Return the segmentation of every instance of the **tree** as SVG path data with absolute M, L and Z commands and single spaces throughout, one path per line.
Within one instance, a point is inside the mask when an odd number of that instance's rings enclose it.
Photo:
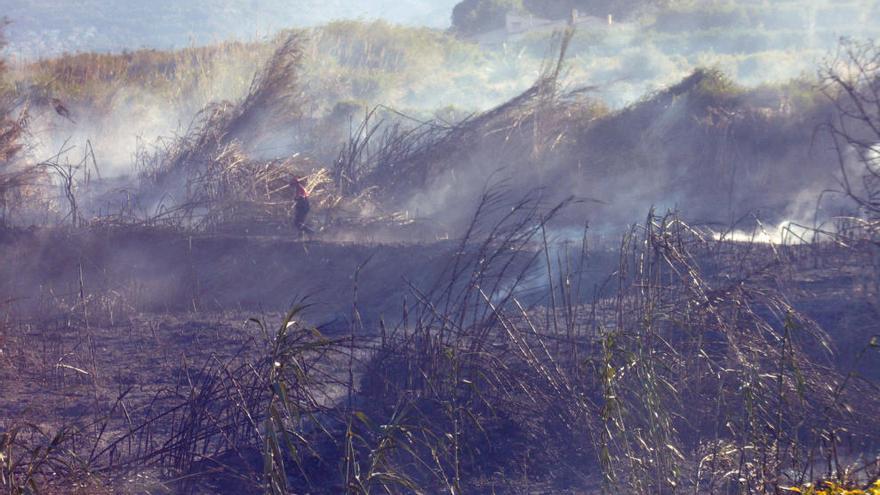
M 461 34 L 470 35 L 502 28 L 505 26 L 506 16 L 509 12 L 523 11 L 522 0 L 464 0 L 454 7 L 452 15 L 452 25 L 454 30 Z

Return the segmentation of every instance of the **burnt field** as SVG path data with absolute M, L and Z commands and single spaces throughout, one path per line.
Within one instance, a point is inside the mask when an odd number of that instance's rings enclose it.
M 369 302 L 373 318 L 398 306 L 404 291 L 399 287 L 408 276 L 417 282 L 437 271 L 456 245 L 449 241 L 426 244 L 379 244 L 300 241 L 294 236 L 258 236 L 190 234 L 157 230 L 111 230 L 71 232 L 67 230 L 25 231 L 5 232 L 3 240 L 3 298 L 7 306 L 23 311 L 63 312 L 78 304 L 89 304 L 110 318 L 115 313 L 122 317 L 133 312 L 242 311 L 282 311 L 300 297 L 313 299 L 315 317 L 332 320 L 348 314 L 353 284 L 352 279 L 359 265 L 366 262 L 362 272 L 370 278 L 360 287 L 361 297 Z
M 862 480 L 874 475 L 871 454 L 877 450 L 876 384 L 880 371 L 869 336 L 878 333 L 876 256 L 875 248 L 822 243 L 787 246 L 712 240 L 673 217 L 654 217 L 627 236 L 620 248 L 590 249 L 577 242 L 552 252 L 535 229 L 495 229 L 481 242 L 398 245 L 326 244 L 279 238 L 193 237 L 164 232 L 7 232 L 3 249 L 17 260 L 5 264 L 4 293 L 20 295 L 4 304 L 2 375 L 5 385 L 0 411 L 10 422 L 8 451 L 46 491 L 93 493 L 242 493 L 262 491 L 267 480 L 296 492 L 337 493 L 351 488 L 433 492 L 458 486 L 472 492 L 582 493 L 600 489 L 607 469 L 631 462 L 632 448 L 670 464 L 664 474 L 689 483 L 728 483 L 724 470 L 737 469 L 737 441 L 755 452 L 737 473 L 766 484 L 764 469 L 780 470 L 791 481 L 860 464 L 867 470 L 848 474 Z M 41 291 L 30 295 L 20 289 L 26 276 L 40 280 Z M 705 432 L 715 424 L 730 428 L 707 446 Z M 675 478 L 626 480 L 659 485 Z M 671 454 L 654 450 L 650 441 L 661 441 Z M 724 462 L 726 467 L 713 472 L 704 464 Z M 828 428 L 834 428 L 835 443 L 827 443 Z M 743 386 L 754 387 L 754 396 L 743 395 Z
M 744 89 L 716 69 L 703 69 L 614 111 L 585 88 L 564 80 L 573 31 L 557 34 L 534 83 L 513 99 L 484 111 L 418 117 L 384 106 L 343 103 L 321 114 L 302 70 L 302 33 L 286 33 L 260 49 L 271 52 L 240 99 L 212 101 L 169 137 L 138 143 L 128 168 L 105 164 L 90 140 L 44 156 L 31 123 L 44 105 L 73 126 L 82 113 L 51 97 L 51 85 L 7 89 L 0 116 L 0 487 L 5 493 L 370 494 L 808 493 L 821 482 L 845 495 L 880 490 L 880 151 L 880 49 L 872 42 L 845 41 L 814 81 Z M 95 65 L 141 62 L 143 72 L 164 55 L 140 53 L 138 57 L 94 58 Z M 56 61 L 87 64 L 88 56 Z

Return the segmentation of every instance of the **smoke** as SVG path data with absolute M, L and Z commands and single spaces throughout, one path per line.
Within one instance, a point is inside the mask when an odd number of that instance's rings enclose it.
M 589 103 L 560 102 L 553 108 L 524 118 L 523 110 L 515 108 L 497 123 L 480 131 L 480 138 L 440 156 L 426 155 L 424 169 L 438 171 L 402 203 L 402 207 L 454 232 L 466 222 L 474 200 L 487 183 L 495 181 L 523 194 L 537 188 L 549 203 L 571 197 L 579 200 L 558 218 L 569 225 L 580 225 L 588 219 L 594 233 L 614 239 L 653 208 L 656 212 L 679 211 L 686 220 L 725 232 L 745 218 L 759 218 L 765 227 L 753 237 L 750 228 L 738 227 L 737 239 L 754 238 L 762 243 L 797 239 L 800 226 L 818 226 L 846 212 L 852 206 L 843 197 L 824 194 L 838 185 L 836 158 L 826 135 L 815 131 L 830 118 L 831 105 L 808 80 L 777 87 L 745 88 L 714 71 L 699 71 L 667 89 L 611 114 L 587 111 Z
M 774 225 L 768 225 L 758 222 L 750 229 L 736 229 L 725 231 L 713 231 L 713 239 L 717 241 L 728 241 L 742 243 L 750 243 L 780 245 L 796 245 L 813 242 L 816 232 L 811 228 L 792 221 L 784 221 Z
M 115 95 L 108 112 L 96 115 L 93 108 L 81 106 L 71 106 L 70 110 L 73 121 L 62 118 L 49 109 L 39 112 L 34 119 L 33 153 L 36 157 L 49 158 L 64 150 L 80 156 L 89 142 L 95 151 L 100 174 L 109 178 L 131 174 L 134 153 L 141 142 L 153 140 L 159 136 L 170 135 L 182 127 L 190 114 L 185 110 L 171 107 L 164 100 L 149 94 L 125 88 Z
M 33 159 L 39 161 L 52 157 L 65 150 L 71 160 L 76 160 L 90 144 L 94 152 L 101 177 L 116 178 L 133 174 L 136 153 L 186 132 L 191 125 L 196 114 L 209 104 L 221 101 L 236 101 L 245 95 L 256 72 L 266 58 L 265 52 L 253 50 L 253 58 L 236 57 L 234 51 L 221 51 L 214 56 L 193 63 L 192 67 L 178 67 L 197 74 L 161 85 L 147 87 L 140 81 L 132 81 L 122 78 L 108 83 L 107 95 L 96 101 L 92 99 L 70 100 L 64 94 L 48 95 L 63 98 L 60 102 L 69 112 L 69 118 L 59 115 L 45 96 L 43 104 L 30 106 L 31 126 L 30 146 Z M 27 72 L 40 69 L 19 69 L 29 77 L 34 77 Z
M 575 36 L 569 70 L 577 84 L 603 87 L 602 97 L 615 108 L 621 108 L 652 92 L 681 79 L 698 67 L 717 67 L 738 83 L 748 86 L 781 83 L 797 77 L 814 75 L 817 66 L 827 54 L 835 49 L 841 37 L 876 38 L 880 35 L 880 24 L 873 22 L 872 13 L 880 12 L 880 2 L 873 0 L 839 2 L 830 0 L 814 0 L 806 2 L 776 1 L 758 3 L 697 2 L 659 11 L 629 23 L 622 23 L 610 29 L 584 28 Z
M 809 142 L 820 115 L 791 114 L 783 97 L 763 95 L 760 88 L 812 73 L 841 34 L 871 34 L 879 29 L 865 13 L 877 10 L 876 2 L 847 2 L 814 1 L 801 9 L 782 2 L 717 10 L 710 4 L 665 12 L 608 28 L 589 28 L 575 34 L 565 72 L 567 88 L 596 87 L 592 94 L 613 110 L 641 108 L 610 116 L 605 124 L 571 120 L 552 153 L 537 156 L 525 132 L 502 145 L 489 141 L 451 157 L 430 181 L 397 206 L 419 218 L 429 218 L 443 232 L 451 232 L 467 218 L 488 177 L 510 178 L 512 188 L 541 188 L 551 201 L 571 196 L 593 200 L 577 206 L 571 218 L 586 216 L 598 227 L 627 225 L 641 217 L 648 208 L 680 210 L 703 222 L 728 224 L 757 209 L 772 225 L 807 222 L 815 209 L 804 206 L 833 183 L 828 156 Z M 388 24 L 354 24 L 311 30 L 303 70 L 307 109 L 300 128 L 268 128 L 257 144 L 243 143 L 253 157 L 267 159 L 295 152 L 315 152 L 329 165 L 351 122 L 330 118 L 339 101 L 362 107 L 381 102 L 422 116 L 451 105 L 468 111 L 486 109 L 511 98 L 535 81 L 547 51 L 547 39 L 537 35 L 499 46 L 476 47 L 430 31 L 408 30 Z M 77 124 L 61 119 L 48 110 L 37 118 L 35 156 L 52 156 L 66 143 L 80 152 L 88 141 L 94 148 L 102 175 L 116 178 L 133 173 L 132 157 L 140 145 L 185 132 L 197 112 L 211 102 L 240 99 L 266 54 L 242 58 L 240 52 L 200 66 L 203 75 L 173 95 L 135 86 L 118 87 L 106 108 L 70 107 Z M 723 98 L 701 105 L 688 93 L 638 107 L 696 70 L 706 66 L 719 68 L 738 86 L 735 105 Z M 721 117 L 708 111 L 713 106 L 736 113 L 730 132 L 710 121 Z M 767 144 L 767 135 L 779 140 Z

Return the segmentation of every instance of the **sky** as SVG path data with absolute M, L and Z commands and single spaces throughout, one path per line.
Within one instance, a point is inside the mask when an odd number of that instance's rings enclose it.
M 314 26 L 338 19 L 384 19 L 390 22 L 443 29 L 449 27 L 451 11 L 458 0 L 162 0 L 0 0 L 0 15 L 8 18 L 13 23 L 6 30 L 11 45 L 6 49 L 10 55 L 31 58 L 54 55 L 64 52 L 91 51 L 119 51 L 124 49 L 155 48 L 165 49 L 229 39 L 252 40 L 267 36 L 283 28 Z

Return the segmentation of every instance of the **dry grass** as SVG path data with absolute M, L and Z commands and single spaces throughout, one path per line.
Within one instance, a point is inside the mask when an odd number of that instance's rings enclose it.
M 825 350 L 831 345 L 822 331 L 796 311 L 777 288 L 786 263 L 784 257 L 761 262 L 766 253 L 750 255 L 743 271 L 726 272 L 720 277 L 707 274 L 700 265 L 712 265 L 715 257 L 745 255 L 743 246 L 716 245 L 674 217 L 652 217 L 622 243 L 619 271 L 608 281 L 606 295 L 590 303 L 579 285 L 576 266 L 568 256 L 539 261 L 561 269 L 547 272 L 550 287 L 545 306 L 527 310 L 515 297 L 480 288 L 484 264 L 465 277 L 470 283 L 435 298 L 421 297 L 421 315 L 406 335 L 397 335 L 377 356 L 364 387 L 373 402 L 414 411 L 418 428 L 432 431 L 430 452 L 442 452 L 440 471 L 470 492 L 486 481 L 497 488 L 528 479 L 566 490 L 594 483 L 610 491 L 633 493 L 776 493 L 780 488 L 826 476 L 847 481 L 854 475 L 863 483 L 876 480 L 878 466 L 868 459 L 867 470 L 859 475 L 841 462 L 848 448 L 857 453 L 877 443 L 875 384 L 861 380 L 851 370 L 836 370 Z M 491 460 L 503 463 L 504 478 L 480 470 Z M 399 452 L 401 466 L 412 466 L 411 452 Z M 424 471 L 419 479 L 431 479 L 431 471 Z M 469 290 L 483 298 L 466 299 Z
M 89 108 L 97 115 L 109 110 L 119 92 L 137 90 L 157 95 L 181 105 L 193 97 L 212 99 L 211 93 L 227 86 L 247 88 L 251 75 L 261 62 L 271 55 L 271 44 L 227 42 L 205 47 L 195 47 L 172 51 L 140 50 L 118 54 L 82 53 L 41 60 L 29 66 L 18 69 L 14 74 L 22 91 L 37 104 L 47 104 L 51 98 L 58 98 L 66 104 L 80 108 Z
M 0 57 L 0 226 L 5 225 L 8 217 L 16 205 L 27 199 L 30 191 L 26 189 L 38 176 L 37 168 L 22 164 L 19 160 L 25 147 L 24 141 L 27 133 L 27 110 L 22 108 L 14 98 L 2 90 L 5 83 L 7 69 L 4 60 Z M 0 51 L 5 45 L 2 31 L 5 26 L 5 20 L 0 19 Z
M 878 464 L 867 455 L 878 442 L 876 384 L 855 373 L 876 351 L 866 343 L 860 358 L 843 367 L 833 359 L 834 343 L 789 301 L 790 274 L 801 264 L 811 264 L 811 247 L 778 247 L 719 242 L 672 215 L 650 217 L 621 241 L 617 270 L 598 288 L 583 276 L 593 257 L 585 244 L 554 245 L 551 224 L 563 205 L 543 204 L 537 194 L 518 200 L 502 189 L 489 189 L 459 245 L 432 283 L 409 283 L 411 299 L 392 326 L 365 327 L 360 318 L 359 270 L 355 273 L 349 335 L 328 337 L 302 321 L 299 308 L 284 316 L 273 333 L 262 320 L 252 322 L 253 338 L 236 353 L 184 361 L 169 371 L 170 383 L 145 400 L 130 401 L 127 386 L 85 425 L 56 435 L 21 424 L 7 427 L 7 483 L 51 486 L 62 478 L 92 486 L 113 485 L 149 471 L 172 492 L 191 493 L 220 482 L 238 493 L 523 493 L 573 493 L 594 490 L 640 493 L 770 493 L 818 479 L 835 479 L 840 486 L 872 483 L 878 475 Z M 80 326 L 99 318 L 98 306 L 84 303 L 73 308 Z M 98 371 L 86 353 L 78 371 L 64 371 L 88 382 Z M 528 281 L 538 276 L 542 282 L 538 294 Z
M 274 126 L 280 120 L 296 118 L 299 111 L 298 68 L 300 60 L 300 39 L 292 35 L 279 46 L 262 71 L 255 76 L 248 94 L 238 102 L 223 102 L 210 105 L 201 112 L 185 134 L 168 140 L 161 140 L 152 148 L 144 147 L 138 151 L 135 164 L 140 177 L 140 190 L 134 202 L 121 206 L 118 211 L 98 221 L 106 224 L 143 223 L 215 231 L 225 226 L 239 226 L 251 222 L 262 223 L 289 219 L 294 198 L 288 184 L 293 175 L 307 175 L 312 167 L 307 160 L 294 156 L 284 160 L 258 162 L 250 159 L 241 149 L 241 142 L 253 137 L 264 126 Z

